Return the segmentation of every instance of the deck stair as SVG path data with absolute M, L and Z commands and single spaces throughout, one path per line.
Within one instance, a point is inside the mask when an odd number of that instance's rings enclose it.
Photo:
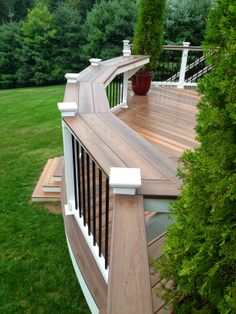
M 61 197 L 61 179 L 62 171 L 64 163 L 64 158 L 62 157 L 56 157 L 48 160 L 41 174 L 36 186 L 32 195 L 32 201 L 35 202 L 43 202 L 56 201 L 60 201 Z

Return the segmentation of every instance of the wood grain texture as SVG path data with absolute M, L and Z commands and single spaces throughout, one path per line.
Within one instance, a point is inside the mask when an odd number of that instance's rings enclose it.
M 110 169 L 111 166 L 116 167 L 127 167 L 122 161 L 109 147 L 86 123 L 78 114 L 76 117 L 65 117 L 64 120 L 69 127 L 76 136 L 76 137 L 80 139 L 81 144 L 85 147 L 86 151 L 90 154 L 105 173 L 109 175 Z
M 142 136 L 146 140 L 156 147 L 167 156 L 166 160 L 170 160 L 174 161 L 174 167 L 176 170 L 177 160 L 180 157 L 184 150 L 196 147 L 198 144 L 195 139 L 195 133 L 194 129 L 195 125 L 195 116 L 197 112 L 196 104 L 199 102 L 200 98 L 197 92 L 187 89 L 181 90 L 181 91 L 176 88 L 152 87 L 147 96 L 138 96 L 134 95 L 129 97 L 129 108 L 118 113 L 117 116 L 131 128 Z
M 115 195 L 114 200 L 113 215 L 112 232 L 111 257 L 109 272 L 107 313 L 112 314 L 148 314 L 153 313 L 152 308 L 152 303 L 148 259 L 143 204 L 143 198 L 140 196 L 131 196 Z

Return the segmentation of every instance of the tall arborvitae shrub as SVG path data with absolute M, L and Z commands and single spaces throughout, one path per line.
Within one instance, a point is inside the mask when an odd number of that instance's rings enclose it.
M 174 306 L 175 314 L 184 313 L 218 314 L 219 313 L 230 314 L 236 313 L 236 44 L 236 0 L 217 0 L 210 14 L 205 44 L 205 48 L 211 50 L 213 54 L 209 61 L 214 65 L 211 73 L 204 78 L 200 85 L 200 90 L 204 96 L 198 106 L 199 112 L 197 119 L 197 139 L 201 146 L 193 151 L 189 151 L 183 154 L 179 174 L 183 181 L 182 191 L 180 197 L 173 206 L 173 210 L 176 223 L 170 227 L 167 234 L 168 238 L 166 243 L 162 260 L 159 266 L 162 276 L 173 283 L 172 289 L 167 290 L 165 296 Z
M 151 69 L 154 69 L 162 49 L 163 31 L 164 20 L 165 8 L 166 0 L 140 0 L 138 10 L 138 17 L 137 22 L 135 27 L 135 31 L 133 45 L 133 50 L 135 54 L 150 55 L 150 62 L 148 67 Z

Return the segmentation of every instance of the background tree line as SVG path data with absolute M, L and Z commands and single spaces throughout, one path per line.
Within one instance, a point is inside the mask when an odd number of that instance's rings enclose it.
M 87 65 L 90 57 L 99 57 L 103 59 L 110 58 L 121 54 L 123 38 L 132 40 L 136 18 L 138 0 L 127 1 L 123 0 L 69 0 L 65 1 L 39 0 L 0 0 L 0 88 L 37 85 L 45 85 L 63 82 L 65 72 L 79 72 Z M 173 43 L 177 44 L 183 41 L 189 41 L 193 44 L 200 44 L 204 36 L 205 24 L 211 5 L 211 0 L 201 0 L 193 4 L 191 0 L 167 0 L 165 36 L 165 43 Z

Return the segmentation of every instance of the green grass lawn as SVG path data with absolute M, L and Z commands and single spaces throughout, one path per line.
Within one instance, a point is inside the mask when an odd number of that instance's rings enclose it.
M 4 90 L 0 91 L 0 106 L 1 110 L 0 121 L 0 143 L 1 147 L 0 166 L 0 281 L 0 313 L 6 314 L 11 313 L 90 313 L 78 283 L 70 260 L 65 238 L 62 215 L 53 214 L 44 208 L 43 204 L 31 202 L 31 195 L 41 172 L 48 158 L 62 155 L 62 145 L 60 113 L 57 108 L 57 102 L 63 101 L 64 86 L 51 86 L 51 87 Z

